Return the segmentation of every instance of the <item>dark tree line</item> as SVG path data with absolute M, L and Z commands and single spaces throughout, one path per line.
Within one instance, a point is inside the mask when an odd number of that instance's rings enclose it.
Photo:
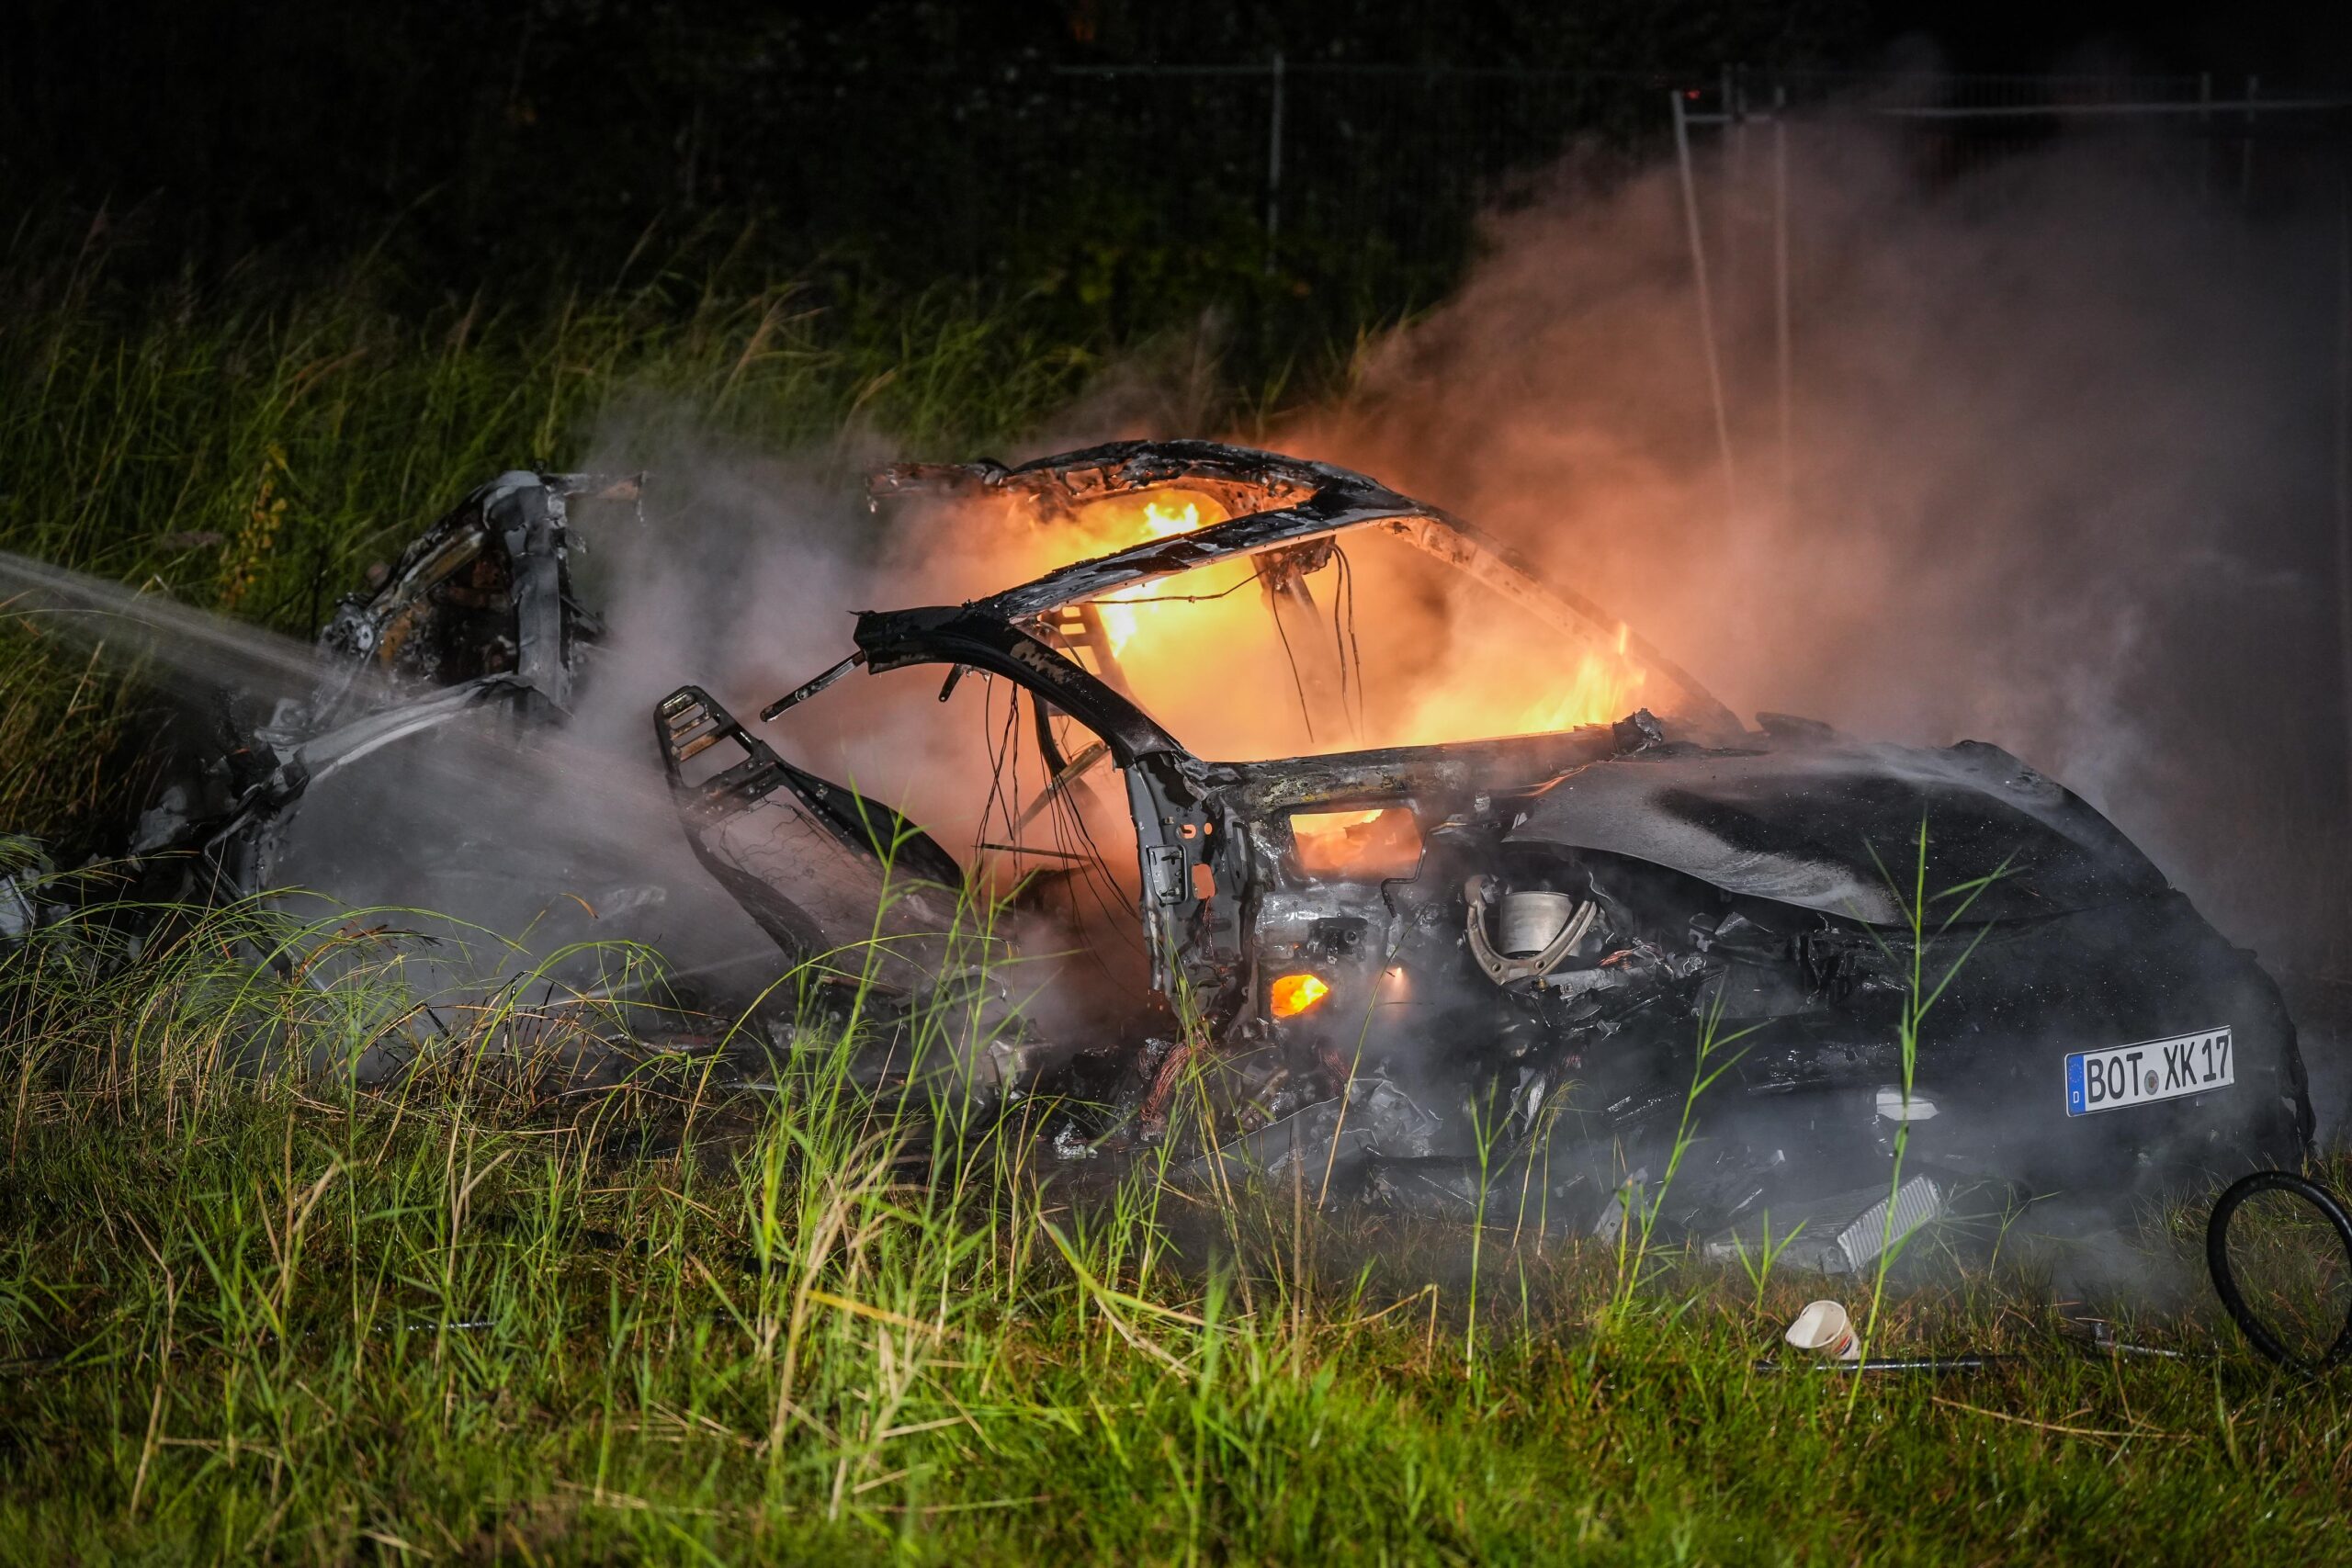
M 1121 0 L 886 0 L 885 5 L 775 6 L 729 0 L 514 0 L 319 4 L 312 0 L 23 0 L 0 65 L 0 179 L 18 213 L 105 209 L 214 262 L 274 246 L 342 253 L 392 233 L 413 253 L 460 269 L 624 254 L 649 222 L 752 220 L 777 245 L 919 249 L 927 266 L 984 267 L 1032 231 L 1122 223 L 1127 205 L 1191 206 L 1190 184 L 1221 181 L 1237 213 L 1257 214 L 1263 175 L 1264 86 L 1250 81 L 1106 82 L 1061 75 L 1056 68 L 1150 63 L 1345 62 L 1532 67 L 1619 76 L 1710 66 L 1722 58 L 1817 60 L 1862 36 L 1854 0 L 1566 6 L 1502 0 L 1442 6 L 1301 0 L 1258 7 L 1168 6 Z M 1351 159 L 1429 158 L 1437 123 L 1410 149 L 1367 136 Z M 1312 118 L 1323 83 L 1293 84 L 1294 110 Z M 1369 127 L 1386 91 L 1374 84 L 1356 117 Z
M 2133 25 L 2087 0 L 2047 9 L 2038 32 L 1994 35 L 1984 7 L 1880 0 L 1283 0 L 1221 6 L 1123 0 L 909 0 L 780 6 L 742 0 L 18 0 L 0 50 L 0 186 L 19 233 L 73 244 L 103 217 L 119 276 L 216 276 L 256 254 L 292 269 L 375 250 L 428 292 L 542 287 L 552 274 L 599 281 L 649 251 L 804 272 L 848 271 L 899 288 L 952 278 L 1068 299 L 1114 333 L 1199 309 L 1308 299 L 1334 322 L 1429 298 L 1459 262 L 1473 213 L 1572 138 L 1636 150 L 1660 133 L 1662 92 L 1736 61 L 1767 70 L 1865 64 L 1917 24 L 1954 37 L 1959 64 L 2043 62 L 2075 33 Z M 1284 59 L 1280 186 L 1269 164 L 1274 92 L 1262 66 Z M 1244 74 L 1103 74 L 1107 68 L 1258 67 Z M 2263 43 L 2262 25 L 2241 15 L 2233 36 Z M 2159 46 L 2204 49 L 2200 32 Z

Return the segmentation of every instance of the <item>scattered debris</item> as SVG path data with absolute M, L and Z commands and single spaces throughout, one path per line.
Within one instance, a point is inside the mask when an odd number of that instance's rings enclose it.
M 1826 1274 L 1860 1273 L 1884 1252 L 1900 1247 L 1913 1234 L 1944 1213 L 1944 1193 L 1936 1181 L 1926 1176 L 1912 1176 L 1890 1197 L 1881 1196 L 1825 1245 L 1809 1250 L 1808 1260 Z M 1803 1241 L 1792 1245 L 1792 1248 L 1804 1248 Z
M 1856 1361 L 1860 1359 L 1859 1337 L 1844 1307 L 1837 1301 L 1823 1299 L 1808 1303 L 1788 1327 L 1783 1337 L 1788 1345 L 1835 1360 Z
M 1440 1122 L 1390 1082 L 1363 1078 L 1347 1085 L 1345 1093 L 1307 1106 L 1193 1160 L 1176 1173 L 1180 1179 L 1230 1190 L 1258 1179 L 1277 1178 L 1288 1183 L 1294 1165 L 1305 1172 L 1319 1199 L 1327 1174 L 1335 1168 L 1354 1170 L 1368 1159 L 1413 1160 L 1428 1156 Z
M 0 952 L 19 944 L 33 929 L 61 918 L 67 907 L 56 900 L 51 888 L 57 874 L 46 848 L 35 840 L 17 835 L 0 836 Z
M 634 497 L 635 480 L 516 471 L 480 487 L 407 547 L 379 586 L 343 600 L 321 635 L 320 679 L 311 692 L 249 718 L 231 693 L 222 751 L 196 758 L 165 783 L 139 821 L 131 852 L 180 873 L 175 896 L 224 898 L 259 892 L 279 884 L 282 836 L 308 797 L 339 775 L 433 731 L 497 711 L 518 726 L 551 726 L 564 718 L 580 660 L 603 628 L 571 594 L 568 561 L 576 543 L 568 525 L 568 502 L 580 496 Z

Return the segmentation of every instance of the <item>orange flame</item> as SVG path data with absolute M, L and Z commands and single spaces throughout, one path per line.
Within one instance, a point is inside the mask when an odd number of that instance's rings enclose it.
M 1123 654 L 1138 631 L 1138 612 L 1148 607 L 1135 602 L 1148 597 L 1155 584 L 1136 583 L 1096 601 L 1110 649 L 1114 657 Z M 1155 500 L 1146 502 L 1141 517 L 1144 533 L 1136 539 L 1169 536 L 1195 530 L 1202 525 L 1198 503 L 1187 502 L 1181 510 L 1164 506 Z
M 1410 810 L 1401 807 L 1378 807 L 1365 810 L 1291 813 L 1289 819 L 1301 869 L 1311 875 L 1351 874 L 1370 876 L 1412 876 L 1420 860 L 1421 838 Z
M 1613 642 L 1584 642 L 1493 601 L 1399 540 L 1372 534 L 1342 543 L 1351 569 L 1345 581 L 1329 559 L 1306 573 L 1306 601 L 1287 628 L 1279 624 L 1271 578 L 1261 593 L 1246 590 L 1260 563 L 1244 558 L 1109 592 L 1091 601 L 1106 650 L 1138 702 L 1204 755 L 1235 761 L 1540 733 L 1617 720 L 1642 705 L 1648 672 L 1629 654 L 1630 630 L 1621 624 Z M 1083 558 L 1223 522 L 1227 513 L 1216 497 L 1175 489 L 1099 502 L 1080 513 L 1078 540 L 1057 529 L 1058 559 Z M 1343 666 L 1333 663 L 1334 608 L 1343 596 L 1353 623 Z M 1321 683 L 1304 666 L 1322 660 Z
M 1525 710 L 1517 726 L 1521 733 L 1545 733 L 1593 723 L 1614 722 L 1640 705 L 1640 693 L 1647 672 L 1626 657 L 1630 628 L 1621 622 L 1612 656 L 1589 651 L 1580 656 L 1575 673 L 1559 695 L 1536 702 Z
M 1330 987 L 1321 977 L 1307 973 L 1283 975 L 1273 981 L 1270 990 L 1270 1011 L 1276 1020 L 1295 1017 L 1309 1010 L 1328 997 Z

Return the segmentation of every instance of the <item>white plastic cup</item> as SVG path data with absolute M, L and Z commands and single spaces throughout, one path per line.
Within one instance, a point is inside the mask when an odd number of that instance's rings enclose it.
M 1859 1340 L 1849 1314 L 1840 1303 L 1832 1300 L 1817 1300 L 1807 1304 L 1788 1327 L 1783 1337 L 1790 1346 L 1839 1360 L 1849 1361 L 1859 1359 Z

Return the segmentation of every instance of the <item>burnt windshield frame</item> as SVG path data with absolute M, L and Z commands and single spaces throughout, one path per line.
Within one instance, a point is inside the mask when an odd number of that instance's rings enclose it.
M 1576 635 L 1609 637 L 1611 625 L 1623 628 L 1625 651 L 1672 682 L 1691 705 L 1676 716 L 1706 729 L 1746 730 L 1734 714 L 1678 665 L 1583 595 L 1547 581 L 1512 549 L 1473 525 L 1343 468 L 1204 441 L 1117 443 L 1009 468 L 998 464 L 910 465 L 881 469 L 868 481 L 871 498 L 994 499 L 1059 517 L 1102 502 L 1174 487 L 1204 490 L 1227 502 L 1278 500 L 1281 504 L 1063 567 L 1027 582 L 968 603 L 859 614 L 853 654 L 762 711 L 769 721 L 865 663 L 870 672 L 918 664 L 966 665 L 1004 674 L 1097 733 L 1123 769 L 1143 756 L 1171 755 L 1199 762 L 1200 756 L 1115 687 L 1023 628 L 1039 615 L 1132 585 L 1364 528 L 1382 527 Z M 1380 750 L 1379 755 L 1428 754 L 1523 738 L 1497 737 Z M 1343 761 L 1361 753 L 1327 753 L 1313 761 Z M 1303 757 L 1247 764 L 1261 768 Z
M 1114 761 L 1125 768 L 1145 755 L 1191 755 L 1173 736 L 1104 682 L 1022 628 L 970 608 L 943 606 L 913 611 L 861 614 L 854 637 L 870 672 L 929 664 L 958 665 L 1001 674 L 1094 732 L 1110 750 Z
M 1552 582 L 1510 547 L 1460 518 L 1397 493 L 1363 475 L 1325 464 L 1210 442 L 1123 442 L 1007 469 L 994 463 L 917 466 L 880 470 L 868 486 L 875 500 L 917 495 L 994 499 L 1049 518 L 1064 517 L 1097 503 L 1166 489 L 1197 489 L 1240 511 L 1221 522 L 1074 563 L 962 607 L 1016 626 L 1068 605 L 1230 558 L 1241 558 L 1367 527 L 1383 527 L 1572 636 L 1614 643 L 1622 633 L 1624 651 L 1672 682 L 1689 702 L 1676 715 L 1702 728 L 1745 731 L 1736 716 L 1696 680 L 1623 621 L 1577 592 Z M 896 615 L 936 615 L 940 610 L 896 612 Z

